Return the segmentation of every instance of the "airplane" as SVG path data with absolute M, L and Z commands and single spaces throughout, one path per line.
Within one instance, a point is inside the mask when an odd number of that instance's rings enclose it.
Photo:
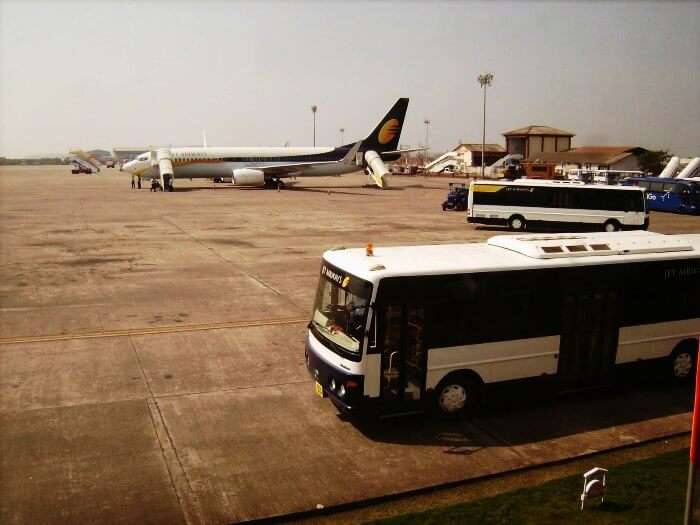
M 401 154 L 421 149 L 397 149 L 409 99 L 400 98 L 368 136 L 362 140 L 337 147 L 213 147 L 205 145 L 199 147 L 174 147 L 153 149 L 143 153 L 122 166 L 122 171 L 147 179 L 160 178 L 161 188 L 167 191 L 173 191 L 173 178 L 208 178 L 213 179 L 230 178 L 233 185 L 250 186 L 264 186 L 272 183 L 279 184 L 283 179 L 291 177 L 341 175 L 364 169 L 374 183 L 380 188 L 387 188 L 389 171 L 384 162 L 400 159 Z

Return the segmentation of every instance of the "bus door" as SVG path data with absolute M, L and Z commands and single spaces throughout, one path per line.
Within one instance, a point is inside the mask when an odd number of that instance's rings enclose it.
M 700 203 L 700 195 L 694 187 L 678 184 L 679 202 L 678 211 L 691 213 L 696 212 Z
M 564 295 L 562 309 L 562 329 L 559 354 L 558 375 L 564 388 L 584 388 L 609 383 L 613 378 L 618 342 L 620 301 L 617 292 L 606 290 L 599 290 L 589 292 Z
M 426 358 L 424 346 L 424 307 L 413 304 L 389 304 L 380 309 L 380 324 L 384 332 L 380 334 L 381 346 L 381 396 L 384 401 L 390 402 L 416 401 L 422 399 L 424 388 Z

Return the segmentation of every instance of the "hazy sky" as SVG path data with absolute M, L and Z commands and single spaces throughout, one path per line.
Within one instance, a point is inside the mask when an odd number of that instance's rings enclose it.
M 401 143 L 415 145 L 425 140 L 424 118 L 431 118 L 430 145 L 438 151 L 453 147 L 459 140 L 481 142 L 481 92 L 476 79 L 480 72 L 492 71 L 496 78 L 488 92 L 487 142 L 503 143 L 501 132 L 530 124 L 545 124 L 575 132 L 574 145 L 623 144 L 669 149 L 682 155 L 700 155 L 700 2 L 543 2 L 400 2 L 252 2 L 178 1 L 134 2 L 0 1 L 0 156 L 66 152 L 70 148 L 199 144 L 205 127 L 210 145 L 308 145 L 312 143 L 312 104 L 318 104 L 318 144 L 338 144 L 340 127 L 344 127 L 346 142 L 366 136 L 398 96 L 411 97 Z

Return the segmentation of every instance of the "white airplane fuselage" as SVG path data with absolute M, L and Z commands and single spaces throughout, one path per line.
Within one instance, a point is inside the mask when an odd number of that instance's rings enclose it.
M 375 183 L 382 188 L 386 186 L 389 171 L 384 162 L 398 159 L 405 150 L 397 150 L 402 127 L 408 105 L 408 98 L 400 98 L 365 139 L 335 147 L 208 147 L 205 140 L 202 147 L 164 147 L 142 153 L 122 167 L 123 171 L 142 178 L 160 178 L 162 187 L 170 192 L 173 188 L 172 181 L 178 178 L 231 178 L 233 185 L 260 186 L 289 177 L 330 176 L 352 173 L 364 169 Z
M 327 176 L 340 175 L 355 172 L 363 168 L 354 164 L 337 162 L 343 158 L 344 151 L 338 148 L 328 147 L 303 147 L 299 148 L 281 147 L 176 147 L 169 148 L 174 178 L 204 178 L 231 177 L 234 169 L 269 167 L 288 165 L 292 163 L 299 164 L 298 172 L 291 175 L 312 176 Z M 123 171 L 147 179 L 160 177 L 157 161 L 152 160 L 152 152 L 145 152 L 123 166 Z M 288 175 L 280 175 L 279 178 L 283 178 Z

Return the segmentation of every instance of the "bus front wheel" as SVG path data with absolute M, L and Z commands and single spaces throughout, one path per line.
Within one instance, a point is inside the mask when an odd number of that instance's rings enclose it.
M 671 370 L 675 379 L 679 381 L 688 381 L 693 375 L 696 367 L 697 349 L 697 342 L 693 340 L 689 340 L 680 343 L 671 355 Z
M 526 222 L 523 217 L 518 215 L 514 215 L 509 219 L 508 224 L 509 228 L 514 231 L 523 231 L 526 226 Z
M 435 407 L 437 411 L 441 416 L 451 418 L 461 417 L 472 411 L 477 404 L 480 388 L 479 382 L 475 379 L 466 375 L 457 374 L 447 377 L 441 381 L 435 391 Z

